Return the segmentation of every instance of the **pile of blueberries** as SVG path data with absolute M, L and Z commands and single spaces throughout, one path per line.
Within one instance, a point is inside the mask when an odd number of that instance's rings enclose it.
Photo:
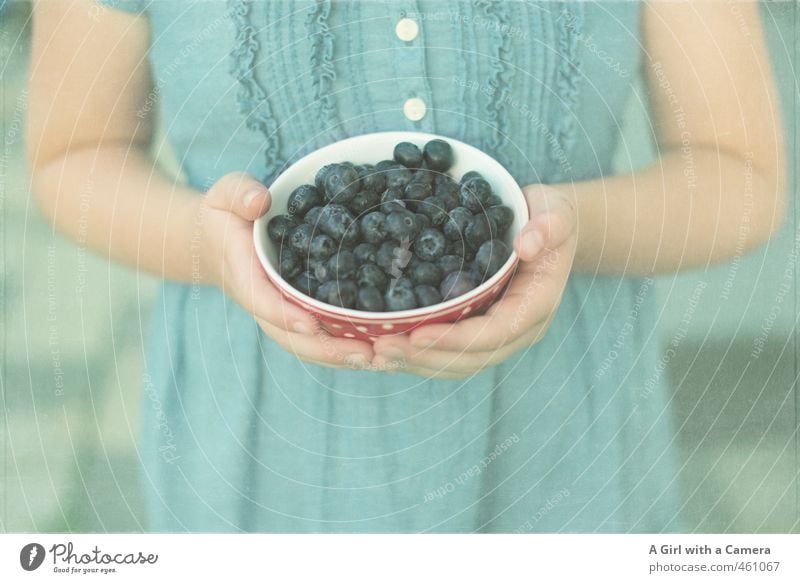
M 306 295 L 336 306 L 374 312 L 405 310 L 433 305 L 464 294 L 495 274 L 507 260 L 511 252 L 503 239 L 513 221 L 513 213 L 492 190 L 488 182 L 476 171 L 466 172 L 458 183 L 447 172 L 453 164 L 453 150 L 447 142 L 437 139 L 428 142 L 422 150 L 410 142 L 396 144 L 392 160 L 385 160 L 373 165 L 355 165 L 348 162 L 326 165 L 316 173 L 314 185 L 304 184 L 295 189 L 289 197 L 287 213 L 273 217 L 267 225 L 268 236 L 279 248 L 279 271 L 283 278 Z

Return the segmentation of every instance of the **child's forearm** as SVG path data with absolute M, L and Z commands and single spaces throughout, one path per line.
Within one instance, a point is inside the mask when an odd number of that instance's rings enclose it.
M 201 253 L 203 233 L 201 197 L 188 188 L 174 183 L 162 176 L 140 149 L 121 145 L 101 145 L 79 149 L 74 149 L 64 156 L 48 162 L 33 171 L 34 189 L 41 209 L 59 231 L 100 254 L 162 277 L 197 284 L 210 283 L 209 272 L 199 261 L 209 259 Z
M 780 169 L 766 170 L 756 168 L 748 157 L 695 147 L 689 152 L 669 151 L 651 165 L 636 172 L 573 184 L 562 184 L 561 188 L 575 196 L 578 218 L 578 246 L 574 269 L 581 271 L 638 275 L 674 271 L 724 260 L 763 244 L 779 227 L 783 217 L 784 196 Z

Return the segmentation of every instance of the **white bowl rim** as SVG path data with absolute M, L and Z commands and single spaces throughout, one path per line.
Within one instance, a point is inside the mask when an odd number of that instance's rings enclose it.
M 254 222 L 253 239 L 257 255 L 270 280 L 280 286 L 281 290 L 301 302 L 329 315 L 366 321 L 391 322 L 398 320 L 415 320 L 437 315 L 441 312 L 447 312 L 459 305 L 469 303 L 495 286 L 518 262 L 518 255 L 512 243 L 510 256 L 501 268 L 490 278 L 466 293 L 433 305 L 409 310 L 373 312 L 335 306 L 316 299 L 298 290 L 282 277 L 267 258 L 263 248 L 266 239 L 266 227 L 267 213 Z M 496 165 L 496 173 L 517 186 L 509 196 L 518 196 L 524 201 L 524 193 L 507 169 L 494 158 L 477 148 L 451 137 L 423 132 L 403 131 L 386 131 L 358 135 L 335 142 L 313 151 L 299 159 L 274 180 L 273 184 L 281 179 L 290 168 L 303 162 L 308 158 L 319 156 L 328 150 L 335 151 L 345 149 L 351 144 L 377 137 L 394 138 L 397 142 L 410 141 L 417 143 L 438 139 L 446 141 L 486 159 L 489 165 Z M 529 219 L 528 206 L 524 203 L 525 213 L 522 223 L 527 223 Z

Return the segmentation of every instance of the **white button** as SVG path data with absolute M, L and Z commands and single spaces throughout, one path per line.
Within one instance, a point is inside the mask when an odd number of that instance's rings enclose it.
M 426 113 L 426 106 L 422 99 L 414 97 L 416 98 L 411 98 L 406 101 L 403 108 L 404 113 L 407 118 L 412 121 L 417 121 L 423 118 Z
M 406 42 L 412 41 L 418 36 L 419 28 L 417 22 L 410 18 L 403 18 L 397 23 L 395 31 L 398 38 Z

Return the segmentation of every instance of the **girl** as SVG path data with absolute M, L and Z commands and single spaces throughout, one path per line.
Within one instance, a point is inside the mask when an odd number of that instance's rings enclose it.
M 653 274 L 706 265 L 765 242 L 780 224 L 783 205 L 783 153 L 777 104 L 755 3 L 685 2 L 296 1 L 82 0 L 36 2 L 30 100 L 29 155 L 38 204 L 62 232 L 81 237 L 99 252 L 165 278 L 149 336 L 141 446 L 150 528 L 160 531 L 390 532 L 679 531 L 683 525 L 668 405 L 654 336 Z M 532 217 L 515 244 L 523 263 L 507 294 L 484 315 L 366 343 L 328 337 L 308 314 L 283 301 L 254 258 L 251 223 L 271 205 L 267 184 L 305 153 L 349 135 L 396 129 L 427 131 L 473 143 L 499 159 L 524 187 Z M 609 175 L 623 108 L 638 75 L 644 74 L 660 156 L 632 174 Z M 157 113 L 186 180 L 172 181 L 155 170 L 147 154 Z M 750 225 L 743 243 L 739 224 Z

